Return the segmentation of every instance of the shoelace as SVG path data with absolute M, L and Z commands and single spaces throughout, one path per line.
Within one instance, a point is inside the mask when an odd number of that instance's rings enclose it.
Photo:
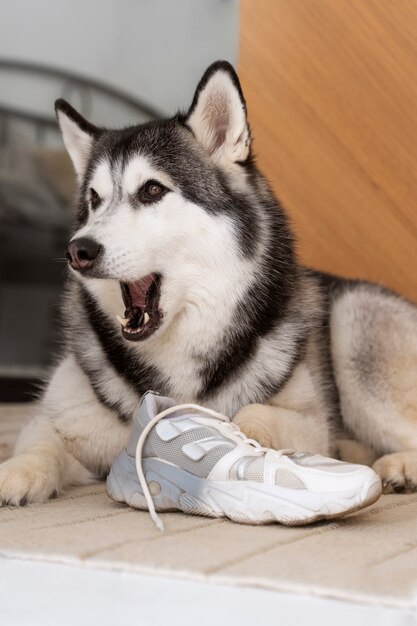
M 163 522 L 156 512 L 154 503 L 143 471 L 142 462 L 142 452 L 147 436 L 157 423 L 162 419 L 174 413 L 184 410 L 190 410 L 205 414 L 225 422 L 225 427 L 233 431 L 233 435 L 244 442 L 253 446 L 257 453 L 262 454 L 272 453 L 279 456 L 289 454 L 295 452 L 292 450 L 282 450 L 276 451 L 263 447 L 255 440 L 246 437 L 244 433 L 224 415 L 214 410 L 191 403 L 187 403 L 170 407 L 159 413 L 146 425 L 138 439 L 135 457 L 138 477 L 148 508 L 151 517 L 158 529 L 162 531 L 164 530 Z

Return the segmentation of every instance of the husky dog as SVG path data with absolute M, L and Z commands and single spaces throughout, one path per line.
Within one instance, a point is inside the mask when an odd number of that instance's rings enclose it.
M 189 111 L 172 118 L 118 130 L 97 129 L 63 100 L 56 101 L 56 110 L 64 142 L 73 163 L 79 183 L 77 222 L 68 249 L 70 272 L 63 310 L 66 338 L 65 351 L 32 418 L 19 436 L 15 456 L 0 466 L 0 502 L 17 505 L 27 502 L 43 502 L 69 485 L 86 483 L 106 474 L 114 458 L 126 444 L 133 415 L 142 394 L 151 388 L 182 402 L 198 402 L 232 416 L 244 432 L 269 447 L 305 450 L 373 464 L 384 480 L 385 490 L 406 491 L 417 490 L 417 307 L 379 286 L 360 281 L 346 280 L 304 268 L 297 261 L 292 233 L 283 209 L 254 163 L 244 97 L 236 73 L 226 61 L 210 65 L 199 84 Z

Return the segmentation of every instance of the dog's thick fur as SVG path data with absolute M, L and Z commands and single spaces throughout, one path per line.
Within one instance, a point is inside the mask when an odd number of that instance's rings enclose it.
M 235 71 L 223 61 L 209 67 L 198 87 L 188 114 L 123 130 L 107 130 L 94 127 L 62 100 L 57 103 L 58 120 L 79 181 L 78 215 L 74 238 L 89 236 L 101 244 L 101 252 L 90 272 L 71 271 L 63 311 L 67 339 L 65 351 L 32 418 L 20 435 L 15 456 L 0 466 L 0 503 L 42 502 L 71 484 L 84 483 L 106 474 L 115 455 L 124 447 L 139 398 L 149 388 L 182 401 L 196 401 L 231 415 L 245 432 L 267 446 L 308 450 L 374 464 L 389 491 L 417 489 L 417 307 L 375 284 L 340 279 L 301 267 L 296 260 L 292 235 L 285 214 L 254 163 L 244 100 Z M 160 304 L 163 324 L 147 339 L 135 343 L 123 338 L 116 314 L 124 314 L 120 282 L 133 282 L 153 272 L 162 276 Z M 156 180 L 168 190 L 157 203 L 142 205 L 136 191 L 148 180 Z M 99 207 L 91 204 L 91 187 L 99 194 Z

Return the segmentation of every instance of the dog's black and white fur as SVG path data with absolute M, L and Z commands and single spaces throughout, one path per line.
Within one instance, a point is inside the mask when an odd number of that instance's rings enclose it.
M 87 269 L 76 266 L 70 273 L 63 311 L 67 339 L 66 349 L 31 420 L 20 435 L 15 456 L 0 466 L 0 503 L 43 502 L 70 484 L 84 483 L 106 474 L 114 457 L 126 443 L 133 414 L 142 394 L 150 388 L 181 401 L 196 401 L 231 415 L 248 435 L 271 447 L 303 449 L 373 463 L 389 490 L 415 490 L 417 486 L 417 308 L 398 296 L 367 282 L 349 281 L 302 268 L 296 260 L 292 234 L 284 212 L 257 168 L 252 155 L 245 103 L 237 76 L 228 62 L 217 62 L 203 76 L 188 114 L 121 130 L 95 128 L 62 100 L 56 104 L 59 124 L 79 181 L 78 215 L 73 241 L 87 238 L 96 241 L 101 250 Z M 116 317 L 124 312 L 121 283 L 130 285 L 149 275 L 159 276 L 159 324 L 142 340 L 130 341 Z

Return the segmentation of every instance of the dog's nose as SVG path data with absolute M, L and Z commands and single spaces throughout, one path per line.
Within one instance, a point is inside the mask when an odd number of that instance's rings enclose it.
M 67 248 L 67 253 L 66 255 L 72 268 L 76 270 L 83 270 L 90 269 L 93 265 L 101 249 L 101 245 L 93 239 L 86 237 L 80 237 L 82 238 L 75 239 L 70 242 Z

